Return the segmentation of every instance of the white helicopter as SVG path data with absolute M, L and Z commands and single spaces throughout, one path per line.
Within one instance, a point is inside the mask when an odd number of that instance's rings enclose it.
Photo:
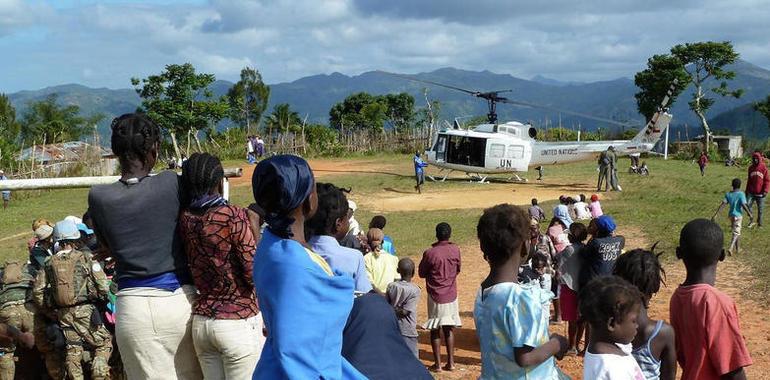
M 443 182 L 452 171 L 462 171 L 484 184 L 489 174 L 511 173 L 514 181 L 527 181 L 518 176 L 517 172 L 527 172 L 530 167 L 549 165 L 594 159 L 598 153 L 613 147 L 618 155 L 636 154 L 651 151 L 672 119 L 666 108 L 676 85 L 676 81 L 671 85 L 658 110 L 644 128 L 631 140 L 553 142 L 537 141 L 537 130 L 531 125 L 513 121 L 500 124 L 497 122 L 496 103 L 504 103 L 527 107 L 542 108 L 624 126 L 628 124 L 576 112 L 560 110 L 548 107 L 501 97 L 500 93 L 509 91 L 479 92 L 396 74 L 391 74 L 407 79 L 460 91 L 487 100 L 489 106 L 488 123 L 477 125 L 471 129 L 461 129 L 456 120 L 452 129 L 443 129 L 438 132 L 431 147 L 425 151 L 428 163 L 446 172 L 442 180 Z

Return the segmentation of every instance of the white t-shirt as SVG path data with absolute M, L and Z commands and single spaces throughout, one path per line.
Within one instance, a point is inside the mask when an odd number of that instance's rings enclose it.
M 632 349 L 631 345 L 625 345 L 617 344 L 626 354 L 622 356 L 613 354 L 594 354 L 586 351 L 584 359 L 584 379 L 607 380 L 646 380 L 638 364 L 630 353 Z
M 590 220 L 591 218 L 591 214 L 587 204 L 584 202 L 576 202 L 575 204 L 574 202 L 574 207 L 576 218 L 576 219 L 581 220 Z

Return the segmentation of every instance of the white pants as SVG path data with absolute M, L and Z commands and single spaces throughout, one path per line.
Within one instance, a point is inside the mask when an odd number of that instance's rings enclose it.
M 116 312 L 116 335 L 117 343 L 128 379 L 164 379 L 202 379 L 202 373 L 195 354 L 191 335 L 192 304 L 196 295 L 194 286 L 185 286 L 173 292 L 150 288 L 134 288 L 122 290 L 117 293 Z
M 199 362 L 206 380 L 244 380 L 251 379 L 262 350 L 265 340 L 262 333 L 262 315 L 258 315 L 247 319 L 228 320 L 224 319 L 213 319 L 198 315 L 193 315 L 192 333 L 193 341 Z

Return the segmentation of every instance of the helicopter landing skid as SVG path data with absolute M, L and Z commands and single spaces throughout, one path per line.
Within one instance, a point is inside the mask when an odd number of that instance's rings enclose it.
M 490 183 L 487 179 L 488 176 L 483 176 L 483 178 L 480 174 L 476 173 L 466 173 L 471 179 L 470 183 L 475 183 L 486 184 Z
M 441 178 L 439 182 L 445 182 L 449 174 L 450 174 L 454 171 L 450 169 L 449 171 L 444 174 L 443 178 Z M 436 178 L 433 176 L 428 176 L 429 179 L 434 182 L 437 182 Z M 442 169 L 438 172 L 443 174 L 446 169 Z
M 518 174 L 514 174 L 513 176 L 509 178 L 510 183 L 511 182 L 520 183 L 524 183 L 528 182 L 528 179 L 524 178 L 521 178 Z

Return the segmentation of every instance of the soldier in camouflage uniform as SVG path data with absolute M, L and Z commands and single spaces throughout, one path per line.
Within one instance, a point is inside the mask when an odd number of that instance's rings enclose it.
M 31 333 L 34 329 L 34 318 L 33 311 L 34 307 L 31 303 L 31 291 L 34 277 L 29 266 L 17 261 L 9 261 L 0 270 L 0 323 L 4 323 L 26 333 Z M 0 343 L 0 380 L 13 380 L 15 372 L 15 364 L 14 355 L 17 347 L 14 342 Z
M 98 380 L 109 379 L 109 367 L 108 362 L 112 349 L 111 337 L 101 320 L 95 304 L 106 301 L 109 290 L 109 284 L 102 268 L 90 255 L 75 249 L 80 234 L 74 222 L 64 220 L 57 223 L 54 230 L 54 237 L 60 246 L 60 251 L 45 261 L 43 269 L 38 272 L 33 291 L 35 303 L 40 306 L 50 304 L 63 331 L 66 341 L 66 351 L 65 368 L 68 379 L 75 380 L 83 379 L 82 359 L 84 347 L 93 350 L 93 359 L 91 367 L 91 379 Z

